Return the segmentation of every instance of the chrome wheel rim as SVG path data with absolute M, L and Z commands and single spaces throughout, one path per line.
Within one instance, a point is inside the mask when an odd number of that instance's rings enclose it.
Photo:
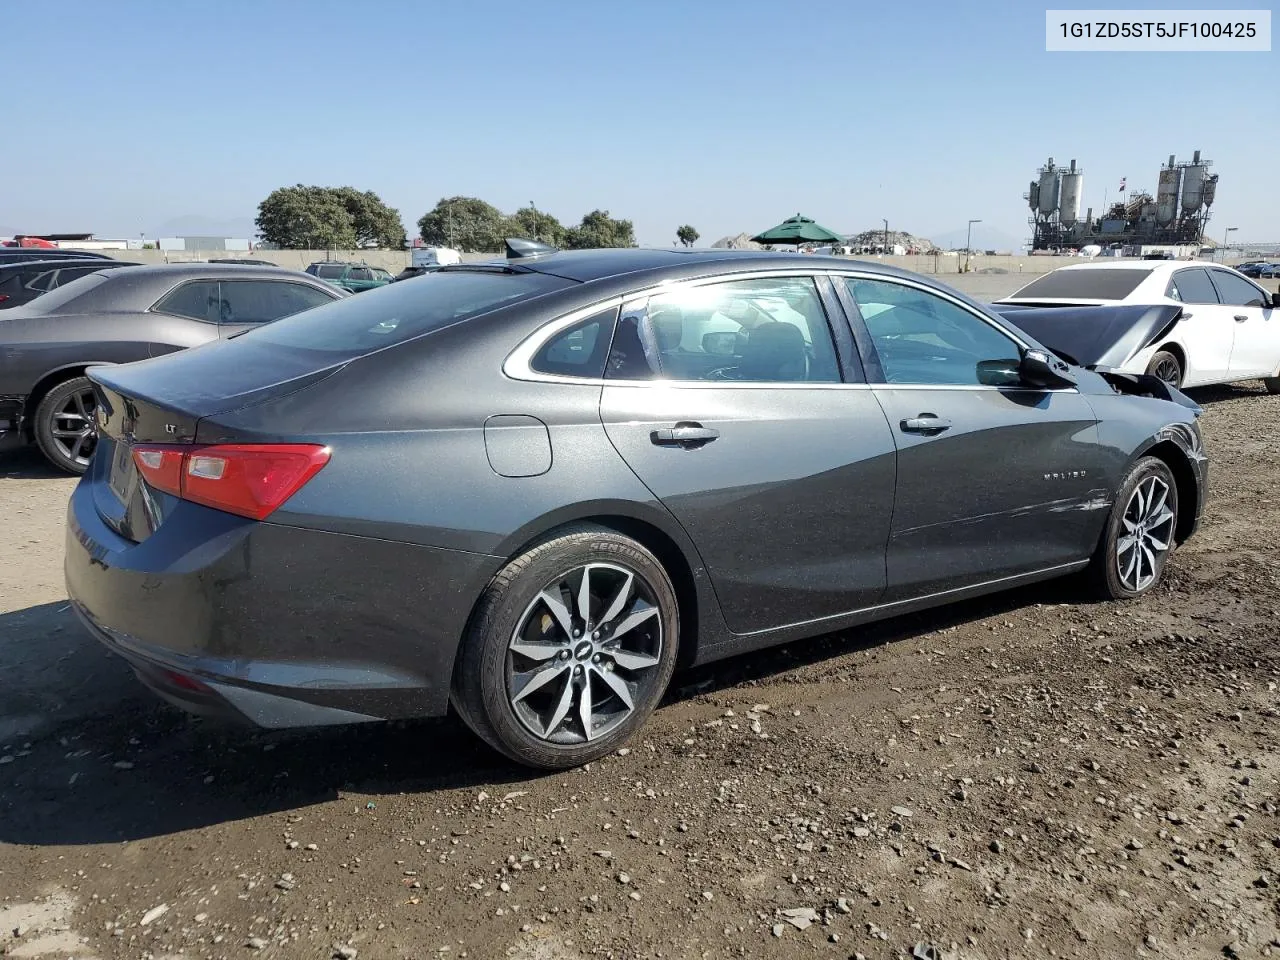
M 506 660 L 506 686 L 511 710 L 523 726 L 538 739 L 566 747 L 591 742 L 614 731 L 649 697 L 658 671 L 664 639 L 663 620 L 654 588 L 636 571 L 615 563 L 590 563 L 573 568 L 549 582 L 527 606 L 510 638 Z
M 1170 487 L 1160 476 L 1150 476 L 1140 482 L 1131 496 L 1122 518 L 1122 531 L 1116 542 L 1115 558 L 1119 579 L 1124 587 L 1135 592 L 1143 591 L 1154 582 L 1158 574 L 1160 561 L 1168 551 L 1172 542 L 1175 514 L 1168 504 Z
M 67 459 L 86 468 L 96 445 L 97 436 L 96 413 L 96 401 L 92 388 L 71 393 L 51 416 L 50 435 L 54 444 Z
M 1156 377 L 1166 383 L 1173 386 L 1177 387 L 1180 379 L 1180 370 L 1176 361 L 1170 357 L 1160 359 L 1153 372 Z

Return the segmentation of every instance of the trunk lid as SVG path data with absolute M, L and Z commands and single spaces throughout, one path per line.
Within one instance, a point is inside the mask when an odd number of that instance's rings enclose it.
M 195 444 L 200 423 L 206 417 L 283 397 L 323 380 L 348 362 L 306 356 L 306 352 L 247 342 L 217 342 L 198 348 L 128 365 L 93 367 L 87 372 L 97 395 L 98 447 L 88 469 L 98 513 L 118 534 L 138 543 L 150 536 L 183 501 L 142 482 L 132 457 L 133 446 L 144 443 Z M 222 355 L 227 347 L 234 348 L 235 362 Z

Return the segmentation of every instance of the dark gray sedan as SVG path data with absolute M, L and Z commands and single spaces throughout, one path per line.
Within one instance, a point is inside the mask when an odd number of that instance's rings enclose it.
M 457 713 L 485 740 L 519 762 L 550 768 L 579 764 L 618 748 L 655 708 L 677 664 L 701 663 L 999 589 L 1081 572 L 1103 598 L 1133 598 L 1156 587 L 1171 551 L 1197 528 L 1207 472 L 1194 403 L 1154 377 L 1107 375 L 1069 364 L 990 310 L 931 280 L 877 265 L 800 255 L 630 250 L 543 252 L 524 246 L 500 263 L 454 265 L 254 330 L 242 337 L 162 359 L 89 372 L 99 394 L 100 450 L 69 504 L 66 570 L 69 597 L 94 635 L 129 660 L 146 685 L 185 708 L 285 727 Z
M 84 371 L 93 364 L 119 364 L 153 357 L 227 337 L 342 297 L 342 292 L 298 272 L 272 267 L 197 264 L 121 267 L 99 271 L 53 289 L 24 306 L 0 312 L 0 449 L 34 441 L 52 464 L 69 473 L 83 473 L 96 444 L 95 397 Z

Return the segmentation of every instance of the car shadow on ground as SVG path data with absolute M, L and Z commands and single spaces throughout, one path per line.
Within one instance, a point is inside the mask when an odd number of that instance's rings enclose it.
M 71 475 L 56 469 L 34 445 L 0 453 L 0 479 L 71 479 Z
M 161 702 L 142 687 L 122 661 L 106 652 L 82 630 L 63 602 L 0 615 L 0 669 L 13 679 L 5 686 L 22 694 L 0 700 L 0 843 L 46 846 L 119 842 L 157 836 L 328 802 L 348 792 L 362 799 L 388 793 L 419 793 L 474 786 L 515 785 L 542 775 L 510 763 L 476 739 L 456 718 L 271 733 L 195 720 Z M 837 656 L 912 639 L 937 630 L 1034 604 L 1077 601 L 1077 588 L 1062 582 L 1037 585 L 680 671 L 667 694 L 664 705 L 733 688 Z

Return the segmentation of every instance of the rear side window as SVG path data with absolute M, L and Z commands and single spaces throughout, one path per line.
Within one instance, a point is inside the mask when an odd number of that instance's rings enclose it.
M 597 379 L 603 376 L 605 360 L 618 308 L 610 308 L 586 319 L 551 338 L 538 352 L 531 361 L 531 369 L 544 373 Z
M 345 268 L 341 265 L 317 265 L 313 271 L 314 275 L 322 279 L 341 279 Z
M 575 285 L 573 281 L 537 273 L 509 273 L 497 270 L 438 270 L 409 283 L 389 284 L 356 296 L 340 299 L 304 314 L 263 326 L 238 339 L 354 356 L 397 343 L 494 310 Z
M 372 270 L 362 267 L 353 267 L 350 272 L 348 279 L 360 281 L 371 281 L 373 278 Z
M 1242 278 L 1226 271 L 1220 270 L 1212 270 L 1210 275 L 1223 304 L 1242 306 L 1263 306 L 1265 302 L 1259 289 Z
M 1167 291 L 1168 296 L 1183 303 L 1198 304 L 1215 304 L 1219 302 L 1217 294 L 1204 268 L 1192 268 L 1176 272 Z
M 1011 298 L 1024 299 L 1113 300 L 1122 300 L 1152 274 L 1149 269 L 1073 269 L 1065 268 L 1046 274 L 1014 293 Z

